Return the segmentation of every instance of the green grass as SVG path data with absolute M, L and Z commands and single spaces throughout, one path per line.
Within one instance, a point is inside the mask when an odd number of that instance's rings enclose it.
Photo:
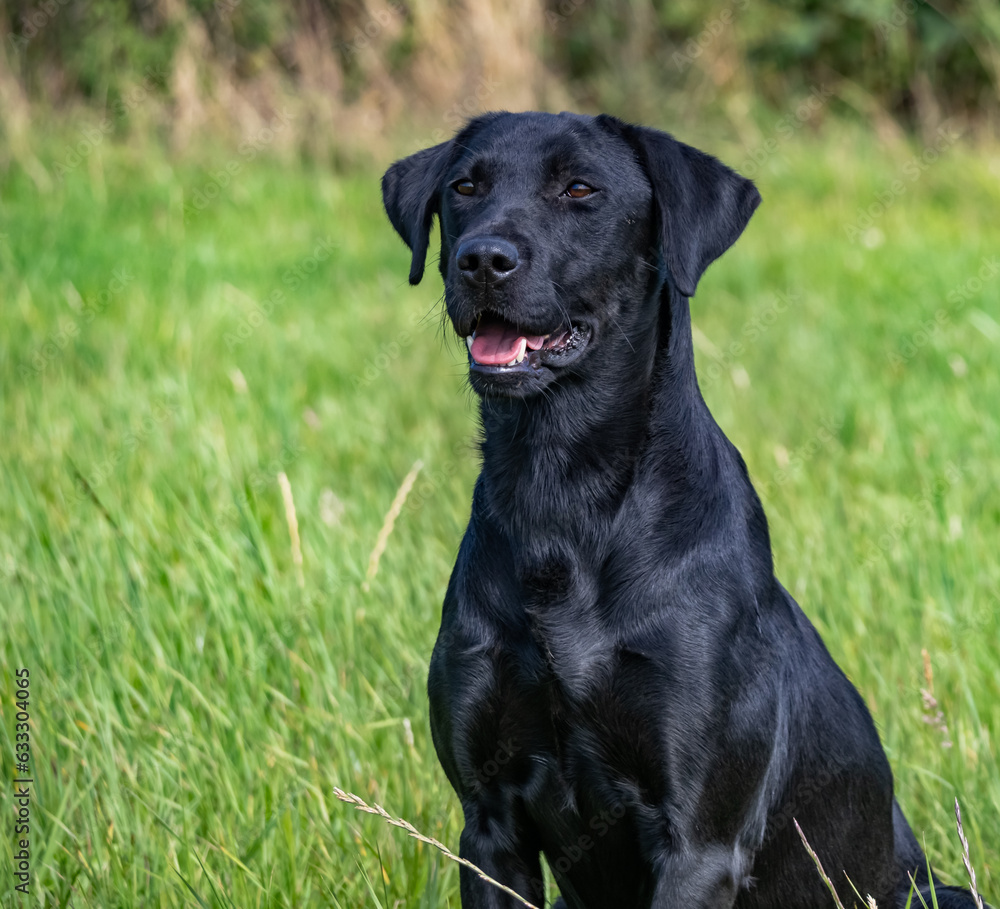
M 197 165 L 110 140 L 49 187 L 13 162 L 0 176 L 0 743 L 4 779 L 13 778 L 15 668 L 31 669 L 32 901 L 13 893 L 10 787 L 4 784 L 0 887 L 4 904 L 71 906 L 458 906 L 456 867 L 435 852 L 335 800 L 337 784 L 456 847 L 461 815 L 430 744 L 424 683 L 443 592 L 466 520 L 476 468 L 474 403 L 464 386 L 462 347 L 441 338 L 436 271 L 416 290 L 406 285 L 408 256 L 381 213 L 376 171 L 340 178 L 313 167 L 220 151 Z M 973 282 L 984 260 L 1000 251 L 1000 151 L 950 147 L 856 240 L 844 229 L 900 174 L 917 148 L 882 148 L 858 132 L 831 132 L 824 142 L 800 134 L 784 141 L 756 175 L 766 201 L 735 249 L 709 271 L 693 304 L 706 397 L 765 493 L 778 571 L 873 710 L 897 775 L 899 797 L 933 861 L 949 881 L 964 879 L 951 804 L 959 796 L 982 892 L 1000 898 L 1000 566 L 996 555 L 1000 519 L 1000 273 Z M 425 464 L 368 591 L 362 589 L 370 553 L 401 480 L 419 458 Z M 304 584 L 297 581 L 277 473 L 290 478 L 302 542 Z M 208 206 L 185 219 L 185 204 L 234 158 L 244 166 Z M 929 656 L 937 707 L 925 707 L 924 648 Z M 54 142 L 38 159 L 51 171 L 66 149 Z M 721 147 L 722 157 L 739 163 L 745 150 Z M 947 731 L 923 718 L 940 710 Z

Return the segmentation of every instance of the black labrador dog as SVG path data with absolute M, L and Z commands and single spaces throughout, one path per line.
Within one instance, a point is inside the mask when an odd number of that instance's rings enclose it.
M 428 681 L 436 752 L 465 812 L 460 854 L 539 907 L 546 901 L 539 853 L 546 855 L 562 894 L 559 905 L 580 909 L 709 909 L 818 909 L 834 905 L 792 822 L 796 820 L 849 906 L 871 894 L 881 909 L 904 906 L 911 875 L 930 906 L 928 864 L 893 795 L 893 778 L 870 713 L 794 600 L 774 577 L 767 521 L 742 459 L 706 409 L 695 375 L 689 305 L 702 272 L 738 238 L 761 199 L 754 185 L 713 158 L 662 133 L 604 116 L 492 113 L 473 120 L 453 139 L 394 163 L 383 179 L 383 199 L 392 224 L 412 250 L 411 284 L 421 281 L 433 217 L 439 216 L 446 313 L 469 348 L 470 381 L 481 398 L 482 464 L 469 523 L 447 591 Z M 461 891 L 464 909 L 514 909 L 520 902 L 462 868 Z M 935 882 L 938 906 L 972 908 L 970 894 Z

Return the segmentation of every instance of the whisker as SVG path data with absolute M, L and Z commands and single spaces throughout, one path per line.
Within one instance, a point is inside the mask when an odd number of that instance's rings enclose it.
M 572 321 L 567 310 L 560 297 L 561 285 L 557 282 L 549 280 L 554 292 L 554 298 L 566 321 L 566 330 L 572 330 Z
M 612 317 L 612 320 L 621 333 L 632 351 L 633 355 L 636 351 L 624 330 L 616 318 Z

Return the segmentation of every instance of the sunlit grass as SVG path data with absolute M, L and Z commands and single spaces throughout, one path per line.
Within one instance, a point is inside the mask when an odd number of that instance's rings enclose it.
M 32 890 L 51 905 L 150 906 L 203 905 L 458 907 L 457 870 L 435 851 L 355 815 L 332 795 L 335 785 L 384 805 L 428 835 L 456 847 L 461 813 L 432 752 L 424 684 L 445 585 L 465 523 L 476 469 L 474 403 L 464 386 L 462 348 L 441 338 L 437 272 L 409 289 L 407 253 L 381 213 L 377 173 L 341 178 L 314 167 L 257 158 L 200 212 L 188 203 L 227 159 L 223 151 L 199 167 L 109 143 L 45 192 L 15 164 L 0 179 L 0 606 L 3 624 L 0 717 L 3 774 L 12 775 L 14 669 L 28 666 L 32 680 Z M 1000 274 L 984 272 L 1000 245 L 998 153 L 952 146 L 854 240 L 847 230 L 920 149 L 881 149 L 853 131 L 821 143 L 798 135 L 781 146 L 756 176 L 766 201 L 733 251 L 710 270 L 692 305 L 706 396 L 721 425 L 743 452 L 769 512 L 778 575 L 801 603 L 873 710 L 896 772 L 900 799 L 936 867 L 951 881 L 965 879 L 952 806 L 958 795 L 981 892 L 996 899 L 1000 856 L 1000 672 L 1000 568 L 996 556 L 1000 514 Z M 366 590 L 372 550 L 404 476 L 423 461 Z M 300 587 L 279 473 L 293 495 L 302 559 Z M 0 849 L 0 894 L 12 896 L 11 834 Z

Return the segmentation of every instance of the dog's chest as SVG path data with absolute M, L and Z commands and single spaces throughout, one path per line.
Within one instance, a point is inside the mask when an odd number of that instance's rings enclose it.
M 604 869 L 630 870 L 634 881 L 640 873 L 635 827 L 628 814 L 637 811 L 654 818 L 668 790 L 663 745 L 662 689 L 655 664 L 616 645 L 601 628 L 601 635 L 582 635 L 586 648 L 561 621 L 534 619 L 535 667 L 544 662 L 547 672 L 526 677 L 508 656 L 495 664 L 498 690 L 516 696 L 493 699 L 481 706 L 497 719 L 495 729 L 524 749 L 510 765 L 511 776 L 499 775 L 496 782 L 519 785 L 528 810 L 551 861 L 562 861 L 576 872 L 587 871 L 597 886 Z M 570 614 L 601 627 L 594 614 L 579 608 Z M 580 846 L 568 853 L 562 848 L 568 843 Z M 494 714 L 498 700 L 503 706 Z
M 659 665 L 623 645 L 610 618 L 616 614 L 616 590 L 605 583 L 595 561 L 572 557 L 547 561 L 544 569 L 522 579 L 523 614 L 536 655 L 534 665 L 544 665 L 546 672 L 519 683 L 540 688 L 530 700 L 548 713 L 544 721 L 550 724 L 553 750 L 565 779 L 576 779 L 592 761 L 646 787 L 649 773 L 660 763 L 655 743 L 662 704 L 653 694 L 663 686 Z M 516 671 L 514 661 L 503 660 L 498 672 Z
M 565 552 L 556 554 L 550 553 L 520 571 L 518 595 L 531 638 L 544 659 L 555 691 L 572 702 L 584 700 L 597 681 L 606 676 L 614 653 L 614 642 L 602 616 L 603 593 L 598 572 L 582 558 Z
M 635 590 L 622 584 L 617 560 L 601 556 L 571 538 L 555 536 L 516 551 L 504 538 L 478 531 L 465 540 L 448 615 L 476 617 L 465 626 L 469 635 L 445 628 L 437 646 L 441 658 L 432 664 L 432 707 L 453 724 L 457 753 L 464 751 L 464 742 L 474 742 L 467 764 L 472 767 L 494 758 L 495 742 L 516 740 L 517 755 L 504 770 L 514 779 L 537 778 L 533 769 L 544 768 L 546 798 L 571 804 L 581 780 L 606 774 L 629 783 L 633 791 L 650 789 L 661 761 L 657 754 L 663 700 L 662 667 L 622 640 L 621 623 L 626 602 L 635 599 Z

